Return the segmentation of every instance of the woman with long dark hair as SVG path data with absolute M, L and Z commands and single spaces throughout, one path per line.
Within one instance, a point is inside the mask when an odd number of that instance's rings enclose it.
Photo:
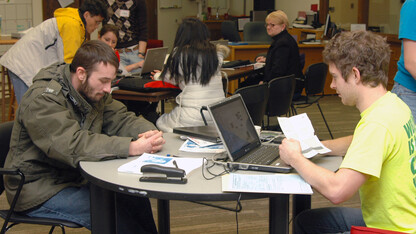
M 224 58 L 228 56 L 229 50 L 227 46 L 215 46 L 209 42 L 210 34 L 206 25 L 199 20 L 194 18 L 185 18 L 179 27 L 177 31 L 174 43 L 174 47 L 161 73 L 156 73 L 153 79 L 160 79 L 166 82 L 179 86 L 182 91 L 176 98 L 177 106 L 169 113 L 164 114 L 157 120 L 156 124 L 159 129 L 165 132 L 172 132 L 173 127 L 205 125 L 199 112 L 201 107 L 223 99 L 225 96 L 223 89 L 221 73 L 220 68 Z M 210 116 L 206 116 L 210 124 Z

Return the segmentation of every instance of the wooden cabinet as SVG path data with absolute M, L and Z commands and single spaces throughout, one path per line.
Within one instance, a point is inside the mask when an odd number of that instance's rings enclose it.
M 401 40 L 399 40 L 397 35 L 389 34 L 379 34 L 386 37 L 391 49 L 391 54 L 388 73 L 388 78 L 387 90 L 391 90 L 394 84 L 394 78 L 398 70 L 397 63 L 399 61 L 401 54 Z
M 310 34 L 311 34 L 315 35 L 315 39 L 317 40 L 321 40 L 322 38 L 323 32 L 322 30 L 312 29 L 291 28 L 290 28 L 288 28 L 289 35 L 290 34 L 296 37 L 298 43 L 303 40 L 307 39 L 307 35 Z
M 210 32 L 211 36 L 210 40 L 218 40 L 222 38 L 221 25 L 221 23 L 225 20 L 204 20 L 203 22 L 206 24 Z

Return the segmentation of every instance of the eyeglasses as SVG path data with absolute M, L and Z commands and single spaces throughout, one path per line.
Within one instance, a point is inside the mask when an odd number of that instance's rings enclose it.
M 268 26 L 273 27 L 277 25 L 275 24 L 269 23 L 271 24 L 266 23 L 265 25 L 266 29 Z

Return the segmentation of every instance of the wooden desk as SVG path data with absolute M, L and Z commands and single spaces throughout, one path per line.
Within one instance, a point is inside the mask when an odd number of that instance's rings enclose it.
M 253 60 L 260 53 L 266 53 L 270 45 L 230 45 L 230 56 L 226 59 L 231 61 L 238 60 Z M 305 53 L 305 65 L 303 71 L 305 73 L 307 67 L 312 64 L 321 62 L 323 61 L 322 56 L 322 52 L 324 48 L 325 44 L 299 44 L 299 53 Z M 330 88 L 331 78 L 328 73 L 327 77 L 324 90 L 325 94 L 335 94 L 336 92 Z
M 221 71 L 226 74 L 228 81 L 228 93 L 229 93 L 233 94 L 238 88 L 240 82 L 242 78 L 245 78 L 250 75 L 256 73 L 256 70 L 253 69 L 253 66 L 248 66 L 250 67 L 246 67 L 232 70 L 226 70 L 222 69 Z M 226 75 L 222 74 L 223 77 Z
M 271 45 L 229 45 L 230 51 L 230 55 L 226 60 L 232 61 L 237 60 L 254 60 L 254 58 L 260 53 L 268 52 L 267 51 L 270 46 Z
M 178 91 L 168 91 L 146 92 L 141 92 L 125 90 L 116 90 L 112 92 L 112 96 L 114 99 L 121 100 L 142 101 L 152 102 L 156 102 L 161 101 L 161 103 L 162 115 L 164 112 L 164 101 L 168 99 L 176 97 L 180 92 Z
M 6 103 L 5 98 L 6 94 L 5 89 L 6 78 L 6 74 L 5 74 L 7 71 L 5 67 L 1 66 L 1 93 L 2 117 L 2 121 L 3 123 L 6 119 L 6 112 L 5 107 Z M 15 44 L 18 40 L 19 39 L 12 38 L 9 36 L 0 36 L 0 45 L 11 45 Z M 9 92 L 11 92 L 10 87 L 11 89 L 11 85 L 9 83 Z M 11 108 L 13 107 L 8 107 Z

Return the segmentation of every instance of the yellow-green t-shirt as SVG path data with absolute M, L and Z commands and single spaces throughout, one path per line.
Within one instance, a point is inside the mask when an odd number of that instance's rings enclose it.
M 364 220 L 367 226 L 371 227 L 412 233 L 416 233 L 416 155 L 415 151 L 416 129 L 410 110 L 407 105 L 394 94 L 389 92 L 361 113 L 361 119 L 355 129 L 353 140 L 348 150 L 341 167 L 355 170 L 371 177 L 360 187 L 360 195 Z

